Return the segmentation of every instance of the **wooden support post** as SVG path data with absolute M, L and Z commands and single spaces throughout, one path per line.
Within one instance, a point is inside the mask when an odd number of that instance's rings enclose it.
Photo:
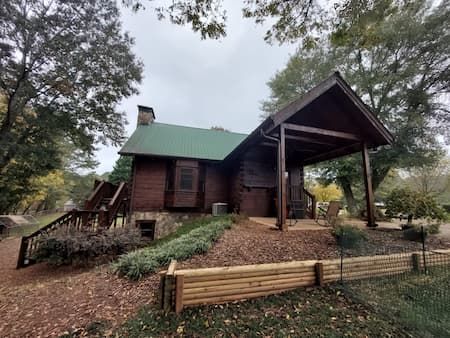
M 184 280 L 184 275 L 182 274 L 178 274 L 180 275 L 176 275 L 176 280 L 175 299 L 175 310 L 176 314 L 182 313 L 181 312 L 183 308 L 183 300 Z
M 16 266 L 16 270 L 17 269 L 25 267 L 26 252 L 27 250 L 28 245 L 28 241 L 26 237 L 22 237 L 21 240 L 21 242 L 19 250 L 18 261 Z
M 285 128 L 283 124 L 281 124 L 280 129 L 280 168 L 281 180 L 281 201 L 279 201 L 279 207 L 281 210 L 281 220 L 280 229 L 283 231 L 287 231 L 287 227 L 286 220 L 287 217 L 286 212 L 287 205 L 286 172 L 286 156 L 285 133 Z
M 319 262 L 315 264 L 315 271 L 316 281 L 316 285 L 321 286 L 323 286 L 324 282 L 324 276 L 323 263 Z
M 372 183 L 371 175 L 370 160 L 368 151 L 367 144 L 363 143 L 362 152 L 363 163 L 364 179 L 366 196 L 367 214 L 367 227 L 376 227 L 377 225 L 375 221 L 374 199 Z

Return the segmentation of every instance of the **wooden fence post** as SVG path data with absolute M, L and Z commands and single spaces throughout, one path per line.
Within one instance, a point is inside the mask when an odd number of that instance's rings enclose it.
M 168 312 L 173 310 L 174 309 L 173 302 L 174 304 L 175 282 L 175 278 L 176 260 L 172 260 L 167 271 L 167 273 L 165 277 L 164 290 L 164 295 L 163 308 L 165 312 Z
M 412 256 L 412 261 L 413 271 L 418 272 L 420 269 L 420 255 L 417 253 L 413 253 Z
M 164 309 L 164 295 L 165 283 L 165 279 L 167 271 L 161 271 L 157 274 L 159 274 L 160 283 L 158 295 L 158 302 L 160 309 Z
M 323 264 L 322 262 L 319 262 L 315 264 L 315 271 L 316 285 L 321 286 L 323 286 L 324 282 Z
M 176 275 L 176 280 L 175 299 L 175 310 L 176 314 L 178 314 L 182 311 L 183 307 L 183 299 L 184 279 L 184 275 L 182 274 L 178 274 L 180 275 Z

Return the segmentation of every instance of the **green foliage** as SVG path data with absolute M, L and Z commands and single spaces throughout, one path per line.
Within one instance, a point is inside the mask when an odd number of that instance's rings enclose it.
M 137 229 L 131 228 L 125 228 L 123 229 L 113 229 L 100 233 L 77 231 L 69 229 L 60 229 L 50 234 L 46 234 L 38 240 L 38 248 L 33 258 L 39 261 L 46 261 L 52 265 L 88 265 L 103 260 L 109 260 L 128 251 L 135 249 L 143 244 L 140 233 Z
M 440 224 L 438 223 L 431 223 L 433 224 L 423 225 L 413 225 L 407 228 L 403 231 L 404 238 L 411 241 L 418 241 L 418 242 L 422 241 L 422 235 L 424 240 L 429 236 L 427 235 L 431 235 L 439 233 L 440 229 Z M 422 233 L 423 230 L 423 235 Z
M 361 229 L 356 226 L 350 225 L 336 225 L 332 231 L 333 236 L 335 237 L 340 247 L 349 249 L 359 247 L 363 241 L 367 240 L 367 236 L 365 232 Z
M 231 213 L 229 216 L 232 222 L 236 224 L 249 219 L 249 217 L 244 213 Z
M 222 235 L 226 229 L 231 228 L 231 221 L 225 218 L 220 220 L 211 219 L 210 222 L 203 226 L 195 229 L 168 242 L 166 242 L 155 248 L 151 247 L 138 250 L 127 254 L 120 257 L 118 261 L 114 264 L 114 269 L 119 275 L 124 276 L 133 280 L 137 280 L 147 275 L 156 272 L 157 267 L 167 266 L 171 260 L 184 260 L 196 254 L 201 254 L 207 252 Z
M 386 199 L 385 203 L 386 205 L 386 216 L 390 217 L 394 217 L 399 214 L 408 216 L 408 224 L 411 225 L 413 218 L 426 218 L 438 220 L 444 220 L 446 217 L 444 210 L 440 208 L 435 200 L 432 196 L 411 190 L 407 188 L 400 188 L 398 189 L 394 189 Z
M 117 185 L 121 183 L 122 182 L 128 182 L 130 178 L 131 174 L 132 162 L 132 157 L 128 156 L 120 156 L 118 160 L 116 162 L 111 173 L 110 173 L 108 177 L 108 181 L 112 183 Z
M 142 309 L 118 328 L 116 335 L 122 337 L 176 337 L 180 336 L 191 337 L 306 337 L 341 337 L 355 335 L 373 337 L 387 336 L 402 337 L 407 336 L 403 328 L 389 319 L 371 311 L 363 305 L 353 301 L 338 290 L 329 286 L 308 289 L 302 288 L 278 295 L 256 298 L 245 301 L 218 305 L 187 307 L 178 315 L 174 313 L 165 313 L 155 307 L 146 307 Z
M 395 140 L 392 147 L 383 147 L 371 155 L 372 179 L 375 191 L 392 168 L 405 168 L 434 163 L 443 154 L 436 135 L 449 136 L 450 115 L 445 97 L 450 93 L 448 63 L 450 56 L 448 45 L 450 37 L 450 1 L 444 0 L 433 8 L 430 1 L 415 0 L 407 2 L 399 1 L 350 2 L 342 1 L 341 13 L 343 21 L 332 29 L 334 33 L 323 38 L 311 51 L 301 47 L 290 59 L 285 69 L 277 73 L 268 83 L 272 96 L 261 106 L 267 114 L 274 113 L 293 99 L 299 97 L 335 70 L 339 70 L 347 81 L 355 88 L 365 102 L 393 134 Z M 327 180 L 323 183 L 335 182 L 340 185 L 350 208 L 356 207 L 358 198 L 356 190 L 362 190 L 361 155 L 357 155 L 325 163 L 317 168 L 320 175 Z
M 25 195 L 30 193 L 29 179 L 47 175 L 52 170 L 63 168 L 66 155 L 62 145 L 73 145 L 72 154 L 93 154 L 97 142 L 119 145 L 124 139 L 125 115 L 116 110 L 117 103 L 123 99 L 137 93 L 136 83 L 141 79 L 142 66 L 131 51 L 133 41 L 128 34 L 122 32 L 120 14 L 115 1 L 107 0 L 80 2 L 76 0 L 59 1 L 49 6 L 48 1 L 42 0 L 27 2 L 4 0 L 0 9 L 1 52 L 0 59 L 0 213 L 10 212 Z M 73 156 L 78 159 L 84 156 Z

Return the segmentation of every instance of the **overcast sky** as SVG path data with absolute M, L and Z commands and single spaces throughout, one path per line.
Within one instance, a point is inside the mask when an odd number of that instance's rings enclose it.
M 228 16 L 228 24 L 227 37 L 219 41 L 213 40 L 201 40 L 200 35 L 192 32 L 189 27 L 175 26 L 166 21 L 158 21 L 150 10 L 133 13 L 127 9 L 123 10 L 123 26 L 136 40 L 134 51 L 144 64 L 144 78 L 139 87 L 140 94 L 123 101 L 119 108 L 126 112 L 129 123 L 127 127 L 127 136 L 131 135 L 136 126 L 138 104 L 154 107 L 157 122 L 208 128 L 214 125 L 219 125 L 231 131 L 249 133 L 259 124 L 260 102 L 269 96 L 269 90 L 266 83 L 277 71 L 283 69 L 289 57 L 295 51 L 296 45 L 273 46 L 266 44 L 263 39 L 267 27 L 255 25 L 253 21 L 241 19 L 240 6 L 231 6 L 231 0 L 227 6 Z M 118 148 L 108 147 L 101 147 L 97 154 L 97 160 L 101 163 L 96 170 L 99 174 L 110 170 L 118 157 Z

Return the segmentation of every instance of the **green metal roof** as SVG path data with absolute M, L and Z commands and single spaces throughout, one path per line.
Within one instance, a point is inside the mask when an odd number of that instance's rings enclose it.
M 178 157 L 213 160 L 222 160 L 238 145 L 248 136 L 243 134 L 221 131 L 166 124 L 154 122 L 147 125 L 140 125 L 134 132 L 119 152 L 119 154 L 126 155 L 152 155 L 174 157 Z

